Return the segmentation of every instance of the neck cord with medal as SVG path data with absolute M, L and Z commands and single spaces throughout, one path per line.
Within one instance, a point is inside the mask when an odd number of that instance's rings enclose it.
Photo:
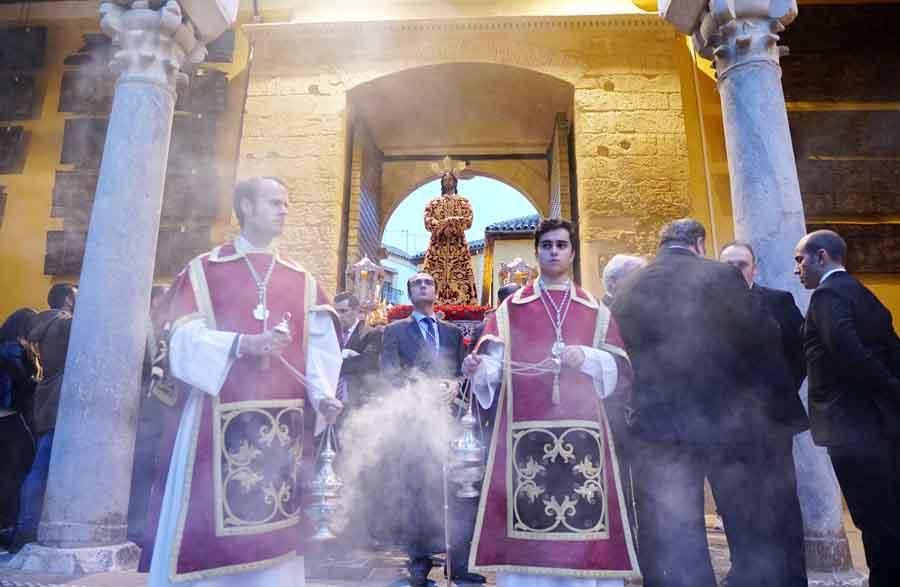
M 269 315 L 269 311 L 267 307 L 267 284 L 273 272 L 276 260 L 274 254 L 270 263 L 264 278 L 260 279 L 259 275 L 250 260 L 248 255 L 244 255 L 244 259 L 249 269 L 256 284 L 258 297 L 258 302 L 252 313 L 254 318 L 262 323 L 264 333 L 267 327 L 267 319 Z
M 252 263 L 246 254 L 244 259 L 248 267 L 257 286 L 258 302 L 252 313 L 255 319 L 262 322 L 262 330 L 264 333 L 267 329 L 267 320 L 270 313 L 267 307 L 267 285 L 273 272 L 277 256 L 273 255 L 264 278 L 260 279 L 258 274 Z M 285 312 L 280 323 L 275 326 L 274 331 L 290 335 L 289 325 L 291 318 L 291 312 Z M 270 360 L 268 356 L 261 357 L 261 368 L 266 371 L 270 365 Z M 287 361 L 279 355 L 279 359 L 283 364 L 288 365 Z M 268 351 L 268 346 L 263 350 Z
M 558 306 L 555 302 L 541 279 L 539 283 L 541 291 L 540 296 L 544 308 L 555 332 L 555 339 L 550 349 L 551 359 L 554 365 L 553 373 L 554 373 L 552 396 L 552 402 L 555 406 L 560 403 L 560 395 L 559 380 L 561 369 L 561 359 L 565 346 L 562 331 L 564 321 L 571 303 L 571 288 L 567 283 L 566 291 L 562 300 Z M 554 311 L 549 310 L 551 305 Z

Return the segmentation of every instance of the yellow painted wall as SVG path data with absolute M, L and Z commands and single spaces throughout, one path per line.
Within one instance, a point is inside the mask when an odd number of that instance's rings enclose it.
M 62 220 L 50 217 L 55 172 L 72 168 L 60 164 L 65 120 L 74 115 L 58 112 L 61 80 L 64 69 L 63 59 L 83 47 L 83 34 L 99 32 L 98 19 L 58 21 L 34 21 L 30 24 L 48 26 L 44 66 L 38 73 L 38 90 L 42 98 L 35 120 L 7 122 L 23 126 L 30 133 L 24 168 L 20 174 L 0 175 L 0 185 L 6 186 L 7 200 L 0 236 L 0 320 L 16 309 L 24 306 L 46 308 L 46 293 L 54 279 L 43 274 L 47 231 L 62 229 Z M 214 243 L 234 231 L 230 223 L 230 188 L 234 180 L 235 158 L 239 138 L 246 81 L 244 70 L 247 62 L 248 48 L 246 37 L 238 30 L 233 64 L 213 64 L 228 75 L 228 111 L 221 117 L 217 140 L 217 162 L 220 190 L 220 217 L 212 232 Z M 60 277 L 55 280 L 77 282 L 78 275 Z
M 81 47 L 81 32 L 88 23 L 68 23 L 49 28 L 43 69 L 38 73 L 38 86 L 42 101 L 35 120 L 9 122 L 24 127 L 30 134 L 24 169 L 20 174 L 0 175 L 0 185 L 7 186 L 7 202 L 0 236 L 0 316 L 4 317 L 19 307 L 46 308 L 46 293 L 53 280 L 43 274 L 46 232 L 62 228 L 61 220 L 49 218 L 55 172 L 59 165 L 63 135 L 64 115 L 58 112 L 59 96 L 63 57 Z
M 471 256 L 471 264 L 472 266 L 476 284 L 476 291 L 477 295 L 476 300 L 480 300 L 482 295 L 483 285 L 483 279 L 485 259 L 485 255 L 483 251 Z

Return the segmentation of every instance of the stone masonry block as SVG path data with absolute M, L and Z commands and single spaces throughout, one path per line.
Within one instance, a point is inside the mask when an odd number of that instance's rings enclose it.
M 661 72 L 672 71 L 676 71 L 676 65 L 673 52 L 669 51 L 668 53 L 659 55 L 641 55 L 642 70 L 649 72 L 656 71 Z
M 653 134 L 638 134 L 604 133 L 587 135 L 583 137 L 583 141 L 579 143 L 579 150 L 583 150 L 587 155 L 607 156 L 612 157 L 624 155 L 655 155 L 657 151 L 657 136 Z
M 685 137 L 680 135 L 674 134 L 676 135 L 659 135 L 657 138 L 657 144 L 659 155 L 674 155 L 687 156 L 687 142 Z
M 667 110 L 669 106 L 668 94 L 652 92 L 640 93 L 631 93 L 608 91 L 602 89 L 580 90 L 578 100 L 579 108 L 586 112 L 597 111 L 660 110 Z
M 292 159 L 276 157 L 265 157 L 261 158 L 249 157 L 242 157 L 241 164 L 242 174 L 252 174 L 262 172 L 269 175 L 275 175 L 289 181 L 296 179 L 300 179 L 299 185 L 307 184 L 307 190 L 314 187 L 318 188 L 319 183 L 342 175 L 343 171 L 340 167 L 340 160 L 336 157 L 325 157 L 314 153 L 300 158 Z
M 613 132 L 615 131 L 617 119 L 620 115 L 616 112 L 592 112 L 576 111 L 576 128 L 579 129 L 579 133 L 596 133 Z
M 625 92 L 680 92 L 680 81 L 676 71 L 669 73 L 649 73 L 612 75 L 603 82 L 611 82 L 614 86 L 614 90 Z
M 248 96 L 245 105 L 245 114 L 267 115 L 281 117 L 299 117 L 297 118 L 335 116 L 344 110 L 346 102 L 343 95 L 339 96 L 323 96 L 304 94 L 302 95 L 278 96 Z
M 325 74 L 316 74 L 312 75 L 288 76 L 255 76 L 249 81 L 248 96 L 268 96 L 313 95 L 326 96 L 343 93 L 344 82 L 336 76 Z
M 680 92 L 668 93 L 668 106 L 670 110 L 683 110 L 683 101 L 682 96 Z
M 634 111 L 636 112 L 621 113 L 615 124 L 615 130 L 619 132 L 627 132 L 668 134 L 685 133 L 683 114 L 679 112 L 665 111 Z
M 276 159 L 280 158 L 289 159 L 318 158 L 338 157 L 339 142 L 334 134 L 335 140 L 322 140 L 322 136 L 306 137 L 284 137 L 277 141 L 273 141 L 269 139 L 260 137 L 245 137 L 241 145 L 241 153 L 243 157 L 248 158 L 260 159 L 267 158 Z

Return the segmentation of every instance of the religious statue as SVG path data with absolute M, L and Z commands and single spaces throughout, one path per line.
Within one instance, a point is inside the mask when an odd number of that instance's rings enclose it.
M 457 193 L 457 186 L 460 172 L 465 168 L 465 162 L 452 162 L 449 157 L 445 157 L 441 166 L 433 163 L 433 169 L 441 174 L 441 196 L 430 201 L 426 208 L 424 216 L 425 227 L 431 234 L 429 245 L 425 256 L 423 271 L 431 275 L 436 283 L 436 300 L 439 305 L 462 305 L 475 304 L 477 296 L 474 273 L 471 262 L 465 231 L 472 226 L 473 216 L 472 209 L 467 199 Z

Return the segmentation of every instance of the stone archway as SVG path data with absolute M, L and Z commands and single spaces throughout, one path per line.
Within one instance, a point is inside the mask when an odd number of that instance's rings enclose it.
M 367 239 L 377 241 L 378 222 L 364 219 L 382 219 L 380 173 L 362 173 L 365 150 L 380 165 L 406 153 L 366 147 L 365 134 L 378 147 L 379 128 L 365 129 L 355 121 L 368 118 L 364 109 L 355 108 L 351 95 L 371 82 L 430 67 L 458 64 L 518 69 L 569 85 L 574 97 L 554 123 L 558 136 L 543 139 L 571 157 L 552 170 L 571 181 L 556 213 L 577 217 L 580 227 L 583 281 L 598 290 L 597 259 L 616 252 L 650 252 L 660 223 L 691 211 L 693 201 L 689 191 L 689 156 L 677 55 L 685 48 L 674 33 L 654 14 L 622 14 L 618 15 L 498 17 L 425 20 L 389 20 L 361 22 L 298 22 L 249 25 L 244 28 L 254 45 L 254 61 L 250 73 L 237 175 L 274 174 L 282 176 L 291 189 L 294 206 L 305 212 L 292 218 L 285 234 L 286 252 L 301 260 L 329 290 L 337 285 L 346 259 L 367 246 Z M 420 157 L 441 158 L 449 149 L 422 143 L 416 152 Z M 352 229 L 369 222 L 376 230 Z M 466 147 L 448 154 L 468 155 Z M 365 192 L 358 205 L 352 199 Z M 418 92 L 420 101 L 431 97 Z
M 562 205 L 560 184 L 569 185 L 567 165 L 559 165 L 561 157 L 568 161 L 568 136 L 557 137 L 558 132 L 567 132 L 568 127 L 558 122 L 570 120 L 574 105 L 574 86 L 563 80 L 525 68 L 497 64 L 457 62 L 406 69 L 362 83 L 347 94 L 352 157 L 349 161 L 349 193 L 345 194 L 344 232 L 342 238 L 344 263 L 353 263 L 363 255 L 374 256 L 381 245 L 378 236 L 396 205 L 413 190 L 437 177 L 430 166 L 446 155 L 468 162 L 468 174 L 495 178 L 524 194 L 542 215 L 571 215 L 571 204 Z M 561 170 L 565 168 L 565 182 L 561 182 Z
M 516 160 L 492 161 L 470 160 L 467 170 L 467 177 L 484 177 L 496 180 L 513 188 L 528 200 L 543 217 L 549 215 L 549 185 L 545 160 Z M 383 191 L 381 222 L 382 229 L 391 215 L 404 200 L 410 194 L 422 186 L 436 179 L 429 162 L 401 162 L 392 169 L 387 169 L 382 185 L 390 185 L 393 189 Z M 461 192 L 465 191 L 464 183 L 460 188 Z
M 482 173 L 472 174 L 466 173 L 459 184 L 459 193 L 468 199 L 473 211 L 472 228 L 466 233 L 478 298 L 483 303 L 490 303 L 491 284 L 496 281 L 495 254 L 492 237 L 486 230 L 491 226 L 506 225 L 509 221 L 546 215 L 535 207 L 534 200 L 509 183 Z M 425 205 L 440 194 L 440 180 L 429 174 L 428 180 L 402 195 L 386 215 L 379 233 L 379 254 L 385 256 L 384 264 L 390 271 L 389 284 L 401 291 L 404 281 L 422 265 L 431 237 L 423 222 Z M 533 263 L 530 236 L 504 243 L 504 251 L 514 250 L 520 256 Z M 499 258 L 498 262 L 513 259 L 509 255 Z

